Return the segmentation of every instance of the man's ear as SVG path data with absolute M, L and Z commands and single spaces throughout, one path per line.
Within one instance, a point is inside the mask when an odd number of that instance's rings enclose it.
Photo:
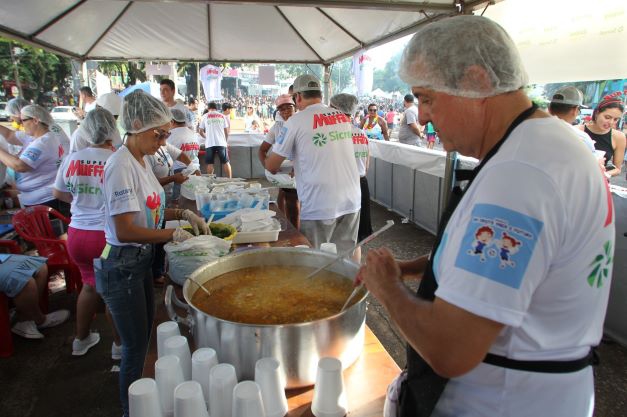
M 478 65 L 471 65 L 464 70 L 464 75 L 458 84 L 458 89 L 474 91 L 481 93 L 491 93 L 494 88 L 492 84 L 492 81 L 484 68 Z

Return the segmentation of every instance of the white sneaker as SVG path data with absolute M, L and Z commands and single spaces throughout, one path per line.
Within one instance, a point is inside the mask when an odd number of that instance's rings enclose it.
M 75 338 L 72 345 L 73 350 L 72 353 L 73 356 L 81 356 L 85 354 L 92 347 L 99 343 L 100 339 L 99 333 L 95 332 L 91 332 L 87 337 L 82 340 Z
M 62 309 L 47 314 L 45 317 L 45 321 L 41 324 L 37 326 L 39 329 L 43 329 L 53 327 L 61 324 L 69 318 L 70 314 L 69 310 Z
M 22 321 L 16 323 L 11 329 L 12 332 L 16 334 L 25 338 L 32 339 L 43 339 L 44 335 L 38 331 L 37 327 L 33 321 Z
M 111 351 L 111 358 L 114 360 L 121 360 L 122 352 L 122 345 L 118 345 L 114 342 L 112 342 Z

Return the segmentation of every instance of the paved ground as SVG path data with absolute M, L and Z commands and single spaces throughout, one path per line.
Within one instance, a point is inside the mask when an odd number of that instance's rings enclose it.
M 44 331 L 46 338 L 40 341 L 25 340 L 14 336 L 16 353 L 10 358 L 0 360 L 0 417 L 119 417 L 121 413 L 118 405 L 117 374 L 113 368 L 117 363 L 110 359 L 111 335 L 104 320 L 100 314 L 92 327 L 101 333 L 102 341 L 83 357 L 77 358 L 71 356 L 71 343 L 73 335 L 74 317 L 62 326 Z M 627 348 L 611 343 L 603 343 L 600 348 L 602 363 L 595 371 L 597 394 L 596 417 L 622 417 L 627 415 Z M 374 228 L 380 227 L 391 217 L 399 225 L 371 245 L 375 246 L 386 245 L 401 259 L 408 259 L 428 252 L 433 240 L 431 235 L 411 224 L 403 224 L 398 216 L 375 204 L 373 210 Z M 398 332 L 390 322 L 386 313 L 375 300 L 371 300 L 366 321 L 400 367 L 404 366 L 404 343 Z M 51 296 L 51 309 L 69 308 L 74 311 L 75 298 L 61 292 Z M 160 290 L 157 299 L 160 305 L 164 296 Z

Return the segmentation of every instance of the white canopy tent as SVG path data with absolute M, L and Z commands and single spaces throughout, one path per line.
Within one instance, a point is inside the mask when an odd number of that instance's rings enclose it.
M 183 60 L 213 62 L 314 63 L 327 64 L 351 55 L 361 49 L 379 45 L 414 32 L 419 26 L 432 20 L 459 13 L 461 8 L 466 12 L 483 8 L 495 1 L 481 0 L 383 0 L 365 1 L 355 0 L 273 1 L 145 0 L 133 1 L 109 0 L 0 0 L 0 33 L 81 60 Z

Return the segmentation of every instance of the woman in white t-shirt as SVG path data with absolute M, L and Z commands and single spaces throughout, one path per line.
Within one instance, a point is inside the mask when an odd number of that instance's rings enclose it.
M 113 115 L 103 108 L 98 107 L 88 113 L 81 125 L 85 133 L 85 138 L 91 142 L 91 146 L 70 154 L 63 162 L 57 174 L 53 192 L 56 198 L 71 204 L 72 219 L 68 231 L 67 245 L 70 256 L 80 270 L 83 286 L 77 300 L 76 315 L 76 335 L 72 347 L 72 356 L 82 356 L 101 339 L 97 332 L 90 332 L 90 325 L 102 300 L 95 290 L 95 279 L 93 265 L 93 260 L 99 257 L 105 247 L 104 224 L 104 203 L 103 182 L 105 163 L 113 153 L 114 136 L 117 131 L 116 122 Z M 114 339 L 112 350 L 112 359 L 121 359 L 121 342 L 107 310 L 107 317 L 112 325 Z
M 18 139 L 22 136 L 30 140 L 21 142 L 24 147 L 18 156 L 12 155 L 7 151 L 0 149 L 0 161 L 15 171 L 16 177 L 16 183 L 21 203 L 25 206 L 44 205 L 54 208 L 66 216 L 70 215 L 69 204 L 54 198 L 52 191 L 57 171 L 65 152 L 59 137 L 51 132 L 49 128 L 55 123 L 48 111 L 39 105 L 28 105 L 21 109 L 20 118 L 23 124 L 24 132 L 15 132 L 0 126 L 0 132 L 9 142 Z
M 204 220 L 189 210 L 165 209 L 165 192 L 144 157 L 155 154 L 169 136 L 172 116 L 167 106 L 155 98 L 140 91 L 135 91 L 125 97 L 121 120 L 127 136 L 125 144 L 110 157 L 105 167 L 104 180 L 105 215 L 105 237 L 107 243 L 100 257 L 94 260 L 96 287 L 109 308 L 122 342 L 122 358 L 119 375 L 120 393 L 124 416 L 128 417 L 128 386 L 141 377 L 154 317 L 154 293 L 151 267 L 153 256 L 153 244 L 175 240 L 180 241 L 192 235 L 182 229 L 159 229 L 164 220 L 188 220 L 196 231 L 207 235 L 208 228 Z

